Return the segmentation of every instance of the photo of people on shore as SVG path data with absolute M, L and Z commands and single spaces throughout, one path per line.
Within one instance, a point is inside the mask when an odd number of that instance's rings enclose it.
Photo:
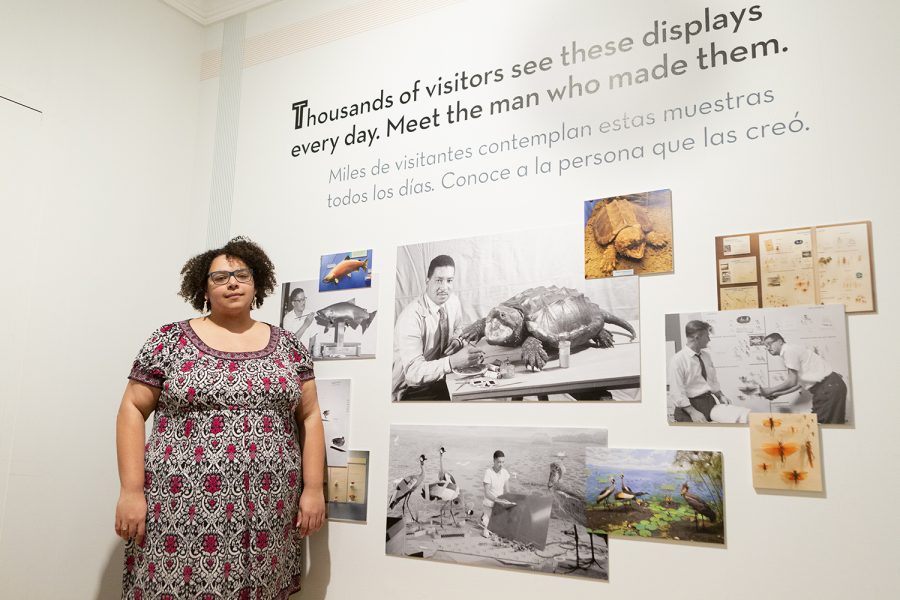
M 606 445 L 606 429 L 468 426 L 395 425 L 391 427 L 386 534 L 386 553 L 394 556 L 430 559 L 438 561 L 608 580 L 608 550 L 605 535 L 591 535 L 585 528 L 585 447 Z
M 705 451 L 591 448 L 586 449 L 587 478 L 586 489 L 588 527 L 593 531 L 605 533 L 612 537 L 639 539 L 647 538 L 718 544 L 725 544 L 724 488 L 723 483 L 723 454 L 718 452 Z
M 398 247 L 396 285 L 392 400 L 397 401 L 430 400 L 522 400 L 527 401 L 640 400 L 639 290 L 637 276 L 584 281 L 582 270 L 581 244 L 575 227 L 557 227 L 548 229 L 516 232 Z
M 809 306 L 675 314 L 666 315 L 668 418 L 670 422 L 715 423 L 747 423 L 749 414 L 755 412 L 773 413 L 814 414 L 820 424 L 845 424 L 851 421 L 849 366 L 846 323 L 843 305 Z

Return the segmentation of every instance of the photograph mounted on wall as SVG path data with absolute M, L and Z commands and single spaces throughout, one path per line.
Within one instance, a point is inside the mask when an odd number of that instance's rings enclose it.
M 846 223 L 715 237 L 718 279 L 719 310 L 765 307 L 778 307 L 814 304 L 843 304 L 847 313 L 876 311 L 873 271 L 871 221 Z
M 721 452 L 699 451 L 634 449 L 611 449 L 603 447 L 588 447 L 586 451 L 587 476 L 586 489 L 588 529 L 596 533 L 605 533 L 612 537 L 665 539 L 675 541 L 725 544 L 723 457 Z
M 843 304 L 672 314 L 666 315 L 667 393 L 668 422 L 721 423 L 747 423 L 750 413 L 814 414 L 820 424 L 844 424 L 852 421 L 846 320 Z
M 372 276 L 372 249 L 322 255 L 320 261 L 319 288 L 320 292 L 363 288 L 371 286 Z
M 794 491 L 822 491 L 823 487 L 820 454 L 819 429 L 815 416 L 811 414 L 755 413 L 750 415 L 750 435 L 753 472 L 753 484 L 755 488 Z
M 326 457 L 326 462 L 329 467 L 346 467 L 350 440 L 351 379 L 317 379 L 316 383 L 319 407 L 325 435 Z
M 539 400 L 560 401 L 603 400 L 640 401 L 639 287 L 636 276 L 584 281 L 581 268 L 581 244 L 576 227 L 558 227 L 404 246 L 398 248 L 396 289 L 392 396 L 394 401 L 433 400 Z
M 375 358 L 377 335 L 377 286 L 337 292 L 321 293 L 317 291 L 317 281 L 286 282 L 282 285 L 281 326 L 294 334 L 309 350 L 314 361 Z
M 590 534 L 585 528 L 585 447 L 604 446 L 608 440 L 606 429 L 468 426 L 395 425 L 391 427 L 386 532 L 386 554 L 395 556 L 420 558 L 456 563 L 608 580 L 608 551 L 606 535 Z
M 346 467 L 328 467 L 327 496 L 328 503 L 327 516 L 329 521 L 343 521 L 365 523 L 367 519 L 369 468 L 369 451 L 350 450 L 348 454 Z
M 585 201 L 584 206 L 584 277 L 589 279 L 631 274 L 637 275 L 673 272 L 673 235 L 671 190 L 666 189 Z

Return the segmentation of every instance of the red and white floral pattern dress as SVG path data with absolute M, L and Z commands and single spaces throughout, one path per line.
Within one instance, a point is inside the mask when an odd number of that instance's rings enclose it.
M 268 346 L 257 352 L 228 353 L 216 350 L 203 343 L 187 321 L 162 326 L 151 335 L 138 354 L 129 378 L 161 389 L 152 432 L 145 447 L 145 493 L 148 504 L 145 542 L 139 546 L 132 541 L 127 543 L 123 579 L 123 600 L 256 600 L 285 599 L 300 588 L 302 538 L 294 526 L 302 487 L 301 454 L 294 412 L 301 398 L 300 384 L 314 377 L 311 357 L 305 347 L 290 333 L 272 325 Z

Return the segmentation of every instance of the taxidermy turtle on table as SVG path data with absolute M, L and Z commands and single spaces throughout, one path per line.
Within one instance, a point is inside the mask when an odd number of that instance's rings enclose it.
M 559 350 L 560 342 L 570 342 L 572 352 L 587 346 L 611 349 L 614 345 L 612 334 L 606 328 L 606 324 L 615 325 L 626 331 L 632 341 L 637 334 L 630 323 L 601 308 L 583 293 L 571 288 L 552 286 L 540 286 L 527 289 L 491 309 L 486 317 L 476 321 L 464 330 L 460 337 L 451 342 L 449 352 L 454 352 L 466 342 L 477 342 L 484 337 L 488 344 L 510 347 L 521 347 L 526 368 L 541 370 L 550 358 L 548 352 Z

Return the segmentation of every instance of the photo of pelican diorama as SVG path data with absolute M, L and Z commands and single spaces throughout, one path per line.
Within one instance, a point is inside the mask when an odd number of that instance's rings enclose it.
M 723 468 L 723 456 L 721 452 L 699 451 L 634 449 L 611 449 L 604 447 L 587 447 L 586 452 L 587 478 L 586 484 L 587 522 L 590 530 L 614 537 L 663 539 L 677 541 L 725 544 Z
M 372 278 L 372 249 L 321 255 L 318 288 L 320 292 L 363 288 L 371 286 Z
M 391 427 L 388 490 L 386 553 L 392 556 L 426 558 L 440 561 L 608 580 L 608 551 L 606 535 L 589 534 L 585 528 L 585 447 L 606 445 L 606 429 L 516 427 L 396 425 Z
M 671 190 L 666 189 L 585 201 L 584 206 L 584 277 L 588 279 L 627 274 L 636 275 L 673 272 L 673 235 Z
M 819 430 L 815 415 L 809 414 L 755 413 L 750 415 L 750 435 L 753 470 L 753 484 L 755 488 L 794 491 L 822 491 L 823 487 L 820 453 Z
M 317 292 L 317 281 L 297 281 L 282 284 L 281 326 L 290 331 L 309 349 L 314 361 L 327 360 L 366 359 L 375 357 L 377 336 L 377 286 L 337 292 Z
M 672 314 L 666 315 L 667 390 L 668 420 L 672 422 L 716 423 L 747 423 L 750 413 L 769 413 L 814 414 L 820 424 L 843 424 L 851 421 L 849 366 L 846 321 L 843 304 Z
M 369 451 L 350 450 L 348 454 L 347 467 L 328 467 L 327 494 L 328 505 L 327 514 L 329 521 L 344 521 L 362 523 L 366 522 L 367 516 L 369 468 Z
M 318 400 L 325 434 L 326 462 L 329 467 L 347 467 L 350 440 L 351 379 L 317 379 L 316 384 Z
M 609 400 L 640 401 L 639 291 L 637 276 L 585 281 L 581 271 L 581 245 L 572 226 L 409 245 L 398 248 L 396 285 L 392 400 L 543 400 L 556 401 Z

